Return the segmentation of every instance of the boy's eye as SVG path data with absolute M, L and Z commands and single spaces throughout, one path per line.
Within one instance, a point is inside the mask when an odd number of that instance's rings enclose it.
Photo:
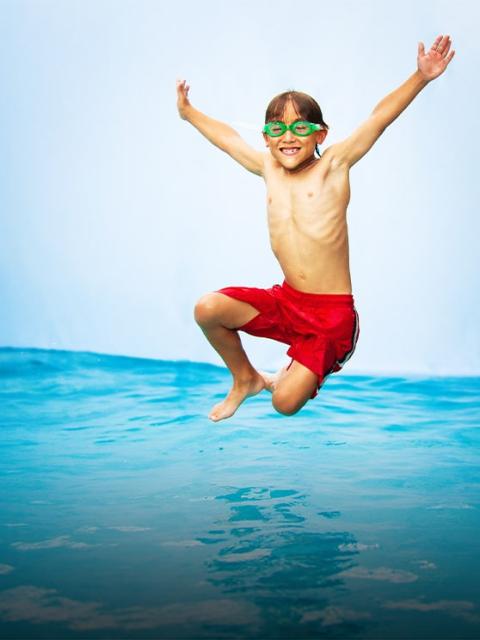
M 309 129 L 308 125 L 307 124 L 302 122 L 299 122 L 294 125 L 294 130 L 299 133 L 306 133 Z
M 283 127 L 281 125 L 277 124 L 273 124 L 269 126 L 272 133 L 277 134 L 281 133 L 283 131 Z

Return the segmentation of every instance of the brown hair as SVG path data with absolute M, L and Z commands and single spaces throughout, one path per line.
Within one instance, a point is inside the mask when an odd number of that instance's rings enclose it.
M 267 107 L 265 115 L 265 123 L 281 119 L 288 103 L 291 103 L 300 119 L 304 119 L 310 122 L 319 124 L 328 130 L 329 126 L 325 123 L 320 106 L 314 98 L 305 93 L 292 90 L 289 90 L 276 96 L 272 99 Z M 318 145 L 316 147 L 317 154 L 320 155 Z

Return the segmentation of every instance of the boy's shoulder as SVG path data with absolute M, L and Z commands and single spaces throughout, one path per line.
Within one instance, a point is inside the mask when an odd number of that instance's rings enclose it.
M 342 160 L 344 155 L 343 152 L 343 147 L 341 142 L 339 142 L 331 145 L 323 151 L 322 156 L 321 156 L 325 163 L 331 169 L 339 169 L 343 167 L 348 168 Z

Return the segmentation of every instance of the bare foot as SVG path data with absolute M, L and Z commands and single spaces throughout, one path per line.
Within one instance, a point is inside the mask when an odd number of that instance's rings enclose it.
M 274 374 L 262 371 L 258 372 L 263 377 L 265 384 L 265 388 L 272 393 L 275 389 L 279 381 L 285 374 L 287 370 L 287 365 Z
M 263 379 L 265 384 L 265 389 L 272 393 L 273 393 L 276 384 L 278 379 L 278 373 L 276 374 L 268 373 L 270 372 L 259 371 L 259 373 Z
M 240 405 L 246 398 L 257 394 L 265 388 L 265 382 L 263 377 L 256 372 L 254 376 L 247 382 L 234 382 L 233 386 L 226 398 L 220 403 L 214 406 L 208 417 L 215 422 L 231 417 Z

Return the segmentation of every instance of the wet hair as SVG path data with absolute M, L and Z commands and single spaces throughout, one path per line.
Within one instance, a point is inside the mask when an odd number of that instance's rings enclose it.
M 309 122 L 320 124 L 328 131 L 329 127 L 324 120 L 320 106 L 314 98 L 305 93 L 293 90 L 289 90 L 274 97 L 270 102 L 267 107 L 265 115 L 265 123 L 277 120 L 281 120 L 288 103 L 291 103 L 300 119 L 303 119 Z M 315 151 L 320 157 L 319 145 L 316 145 Z

